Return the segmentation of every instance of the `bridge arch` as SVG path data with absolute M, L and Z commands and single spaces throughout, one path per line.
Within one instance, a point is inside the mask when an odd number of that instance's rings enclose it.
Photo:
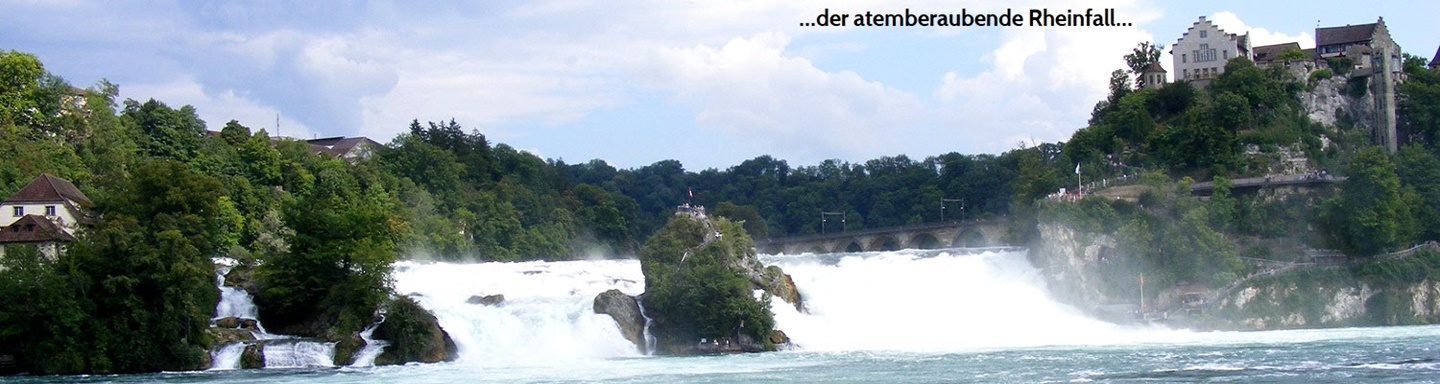
M 901 243 L 894 235 L 883 235 L 882 236 L 878 236 L 871 241 L 870 245 L 867 249 L 868 251 L 877 252 L 893 251 L 901 249 Z
M 951 244 L 954 247 L 983 247 L 991 245 L 986 237 L 984 232 L 977 228 L 965 228 L 957 233 L 954 239 L 952 239 Z
M 857 240 L 852 240 L 843 248 L 838 249 L 835 251 L 840 252 L 853 253 L 864 252 L 865 250 Z
M 911 249 L 936 249 L 941 248 L 944 246 L 934 233 L 927 232 L 923 232 L 913 236 L 905 247 Z

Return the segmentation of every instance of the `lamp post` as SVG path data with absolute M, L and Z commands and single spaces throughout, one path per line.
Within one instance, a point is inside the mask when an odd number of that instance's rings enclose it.
M 964 219 L 964 199 L 954 199 L 940 198 L 940 217 L 942 222 L 945 221 L 946 202 L 960 202 L 961 216 L 960 220 L 963 221 Z
M 827 212 L 821 211 L 822 234 L 826 233 L 826 226 L 827 216 L 832 215 L 836 215 L 841 216 L 842 222 L 842 232 L 846 231 L 845 224 L 846 218 L 843 213 L 835 212 Z

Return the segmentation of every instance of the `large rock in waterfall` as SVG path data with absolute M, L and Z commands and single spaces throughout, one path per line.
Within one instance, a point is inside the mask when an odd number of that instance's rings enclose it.
M 455 360 L 458 356 L 458 348 L 447 332 L 441 329 L 435 316 L 408 297 L 401 296 L 394 299 L 386 305 L 386 318 L 376 329 L 372 335 L 374 339 L 385 340 L 389 343 L 375 361 L 375 365 L 400 364 L 411 362 L 421 362 L 430 363 Z
M 769 306 L 770 300 L 777 297 L 799 308 L 804 308 L 792 280 L 777 267 L 765 268 L 756 255 L 753 242 L 740 224 L 721 217 L 708 217 L 700 207 L 682 209 L 666 225 L 646 242 L 639 254 L 647 288 L 640 298 L 650 319 L 650 332 L 657 342 L 653 354 L 684 355 L 708 353 L 767 351 L 777 349 L 772 336 L 775 322 Z M 757 290 L 766 292 L 760 298 L 755 297 Z
M 612 317 L 618 324 L 623 336 L 634 344 L 641 353 L 648 353 L 644 335 L 644 329 L 645 321 L 636 298 L 625 294 L 617 289 L 611 289 L 600 294 L 594 299 L 593 311 L 598 314 L 606 314 Z

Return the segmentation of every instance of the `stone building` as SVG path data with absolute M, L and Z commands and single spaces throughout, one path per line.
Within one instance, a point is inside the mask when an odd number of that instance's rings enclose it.
M 1176 81 L 1184 80 L 1201 87 L 1208 85 L 1209 81 L 1223 72 L 1225 64 L 1231 59 L 1237 57 L 1251 58 L 1251 46 L 1249 34 L 1239 35 L 1226 32 L 1202 16 L 1177 40 L 1170 50 L 1172 57 Z
M 1321 58 L 1349 58 L 1354 65 L 1351 77 L 1368 77 L 1369 92 L 1373 94 L 1375 114 L 1372 139 L 1392 153 L 1399 149 L 1396 129 L 1395 94 L 1398 83 L 1403 80 L 1402 50 L 1392 39 L 1381 16 L 1376 23 L 1335 27 L 1316 28 L 1316 54 Z

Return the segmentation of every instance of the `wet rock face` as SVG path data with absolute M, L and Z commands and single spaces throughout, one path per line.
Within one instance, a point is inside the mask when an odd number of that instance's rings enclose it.
M 256 369 L 263 368 L 265 364 L 265 359 L 263 351 L 263 346 L 260 342 L 255 344 L 247 345 L 242 353 L 240 363 L 240 368 L 245 369 Z
M 386 340 L 390 343 L 376 360 L 376 364 L 390 363 L 395 364 L 402 364 L 410 362 L 418 362 L 431 363 L 455 360 L 458 356 L 458 348 L 451 337 L 439 326 L 438 319 L 432 314 L 407 297 L 400 297 L 388 303 L 386 320 L 377 327 L 373 335 L 375 339 Z
M 505 296 L 502 294 L 496 294 L 492 295 L 476 295 L 472 296 L 466 300 L 466 304 L 473 304 L 491 306 L 496 306 L 502 304 L 505 300 Z
M 805 312 L 804 310 L 802 298 L 791 276 L 783 272 L 780 267 L 774 265 L 765 268 L 764 278 L 758 282 L 753 281 L 757 286 L 773 296 L 793 305 L 797 311 Z
M 605 314 L 611 316 L 617 323 L 623 336 L 634 344 L 641 353 L 648 353 L 644 336 L 645 319 L 640 311 L 639 304 L 636 298 L 625 294 L 618 290 L 612 289 L 599 294 L 595 299 L 593 305 L 593 311 L 598 314 Z

